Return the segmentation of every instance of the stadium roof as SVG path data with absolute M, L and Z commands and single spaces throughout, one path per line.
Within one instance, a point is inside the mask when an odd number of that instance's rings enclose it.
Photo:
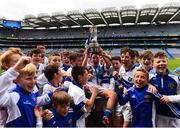
M 180 23 L 180 7 L 179 3 L 167 3 L 160 7 L 154 4 L 148 5 L 144 5 L 142 8 L 138 9 L 134 6 L 124 6 L 120 8 L 119 9 L 114 7 L 104 8 L 100 11 L 96 9 L 89 9 L 85 10 L 82 14 L 80 11 L 76 10 L 70 11 L 66 14 L 65 14 L 61 12 L 55 12 L 50 15 L 46 13 L 42 13 L 37 16 L 37 17 L 31 14 L 29 15 L 25 15 L 24 19 L 22 21 L 22 27 L 25 28 L 53 28 L 74 27 L 82 27 L 92 25 L 102 25 L 106 26 L 115 25 L 124 25 L 129 24 L 129 23 L 133 25 L 144 24 L 153 24 L 176 23 Z M 0 18 L 0 28 L 2 25 L 2 18 Z

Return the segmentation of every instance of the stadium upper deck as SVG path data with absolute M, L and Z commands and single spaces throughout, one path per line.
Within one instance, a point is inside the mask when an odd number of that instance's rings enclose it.
M 160 7 L 154 4 L 149 5 L 145 5 L 140 9 L 138 9 L 134 6 L 124 6 L 119 9 L 113 7 L 101 9 L 103 10 L 100 12 L 96 9 L 89 9 L 85 10 L 82 14 L 81 12 L 77 10 L 71 11 L 68 12 L 67 15 L 61 12 L 55 12 L 50 16 L 49 14 L 43 13 L 39 14 L 37 17 L 31 14 L 29 15 L 25 15 L 25 18 L 21 21 L 22 23 L 22 28 L 49 28 L 53 27 L 57 28 L 66 27 L 78 26 L 81 27 L 89 25 L 103 25 L 107 26 L 112 25 L 123 25 L 129 23 L 137 25 L 138 24 L 145 24 L 143 23 L 152 24 L 160 24 L 167 23 L 180 22 L 180 7 L 179 3 L 167 3 Z M 2 20 L 1 18 L 0 26 L 2 27 Z

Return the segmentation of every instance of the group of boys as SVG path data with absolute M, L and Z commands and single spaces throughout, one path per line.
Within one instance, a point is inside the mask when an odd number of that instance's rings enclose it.
M 170 72 L 167 67 L 168 60 L 164 52 L 158 52 L 154 54 L 149 50 L 142 51 L 138 61 L 138 53 L 129 48 L 122 48 L 119 56 L 112 57 L 101 49 L 99 53 L 89 53 L 87 49 L 83 52 L 79 51 L 71 53 L 68 51 L 64 51 L 60 54 L 58 53 L 54 53 L 49 56 L 48 64 L 45 63 L 43 47 L 38 47 L 30 51 L 29 56 L 24 56 L 19 48 L 12 48 L 2 54 L 0 58 L 1 69 L 4 69 L 0 77 L 0 106 L 1 110 L 0 117 L 0 125 L 8 127 L 78 127 L 102 127 L 106 126 L 123 127 L 151 127 L 155 126 L 160 127 L 180 127 L 180 121 L 174 112 L 180 109 L 179 103 L 180 99 L 179 93 L 180 79 L 178 76 Z

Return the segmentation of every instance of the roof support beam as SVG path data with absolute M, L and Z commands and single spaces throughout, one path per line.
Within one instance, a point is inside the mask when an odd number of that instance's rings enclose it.
M 120 25 L 122 25 L 122 20 L 121 15 L 119 10 L 118 13 L 118 14 Z
M 74 20 L 69 16 L 69 17 L 67 18 L 76 24 L 80 26 L 82 26 Z
M 87 17 L 82 14 L 81 14 L 83 18 L 84 18 L 92 25 L 94 25 Z
M 161 9 L 159 8 L 151 22 L 152 24 L 158 15 Z
M 99 13 L 105 24 L 108 25 L 105 19 L 102 15 L 103 14 Z
M 56 20 L 56 21 L 65 26 L 69 26 L 68 25 L 62 22 L 58 19 L 56 17 L 52 17 L 52 19 Z
M 135 19 L 135 24 L 137 24 L 139 17 L 139 12 L 141 11 L 137 10 L 136 21 Z
M 167 24 L 168 23 L 176 16 L 180 13 L 180 9 L 168 20 Z

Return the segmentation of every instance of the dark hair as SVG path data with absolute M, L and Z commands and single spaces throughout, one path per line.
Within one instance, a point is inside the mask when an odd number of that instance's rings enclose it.
M 145 52 L 144 50 L 140 56 L 140 59 L 147 58 L 152 58 L 153 60 L 153 53 L 151 51 L 147 50 Z
M 52 102 L 55 108 L 59 105 L 68 105 L 70 103 L 71 99 L 70 95 L 66 92 L 64 91 L 56 91 L 55 93 L 54 91 L 52 98 Z
M 128 47 L 123 47 L 125 48 L 122 48 L 120 53 L 121 55 L 124 54 L 129 53 L 130 57 L 133 59 L 134 59 L 135 55 L 133 50 Z
M 69 57 L 70 61 L 75 61 L 78 57 L 78 53 L 74 52 L 70 53 Z
M 160 58 L 164 57 L 167 58 L 166 54 L 165 53 L 160 51 L 161 52 L 158 52 L 154 54 L 154 58 Z
M 42 54 L 42 51 L 41 50 L 36 48 L 37 49 L 32 49 L 29 54 L 30 56 L 31 58 L 33 54 Z
M 78 81 L 78 77 L 79 75 L 83 75 L 87 69 L 85 67 L 81 66 L 77 66 L 73 67 L 71 73 L 73 78 L 77 83 Z
M 114 56 L 111 58 L 111 62 L 114 60 L 119 61 L 121 64 L 121 60 L 119 56 Z
M 54 74 L 57 73 L 58 73 L 59 69 L 59 66 L 55 65 L 49 65 L 45 68 L 44 73 L 45 75 L 48 80 L 49 81 L 50 81 L 54 78 Z
M 134 56 L 139 57 L 140 56 L 138 51 L 137 50 L 133 50 L 134 52 Z

